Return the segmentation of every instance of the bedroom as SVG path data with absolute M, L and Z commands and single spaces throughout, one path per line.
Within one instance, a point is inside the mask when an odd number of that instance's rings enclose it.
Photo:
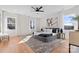
M 42 5 L 44 6 L 38 5 L 0 5 L 0 33 L 1 31 L 0 36 L 1 34 L 0 43 L 1 41 L 0 46 L 0 52 L 5 52 L 12 53 L 10 52 L 20 53 L 24 53 L 22 52 L 26 53 L 30 52 L 30 53 L 34 52 L 39 53 L 68 53 L 69 51 L 69 42 L 67 33 L 64 32 L 64 23 L 63 16 L 66 15 L 66 11 L 68 14 L 68 10 L 73 8 L 76 6 L 68 5 L 69 6 L 61 5 Z M 37 40 L 34 39 L 39 39 Z

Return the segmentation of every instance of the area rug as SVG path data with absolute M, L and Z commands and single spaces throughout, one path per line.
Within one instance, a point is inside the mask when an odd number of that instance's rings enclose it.
M 51 53 L 55 47 L 57 47 L 60 43 L 62 39 L 57 39 L 53 40 L 50 42 L 43 42 L 39 40 L 34 38 L 34 36 L 33 36 L 26 42 L 25 43 L 36 53 Z

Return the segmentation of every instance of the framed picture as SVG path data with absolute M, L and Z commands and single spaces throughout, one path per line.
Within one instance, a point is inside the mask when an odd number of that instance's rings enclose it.
M 51 27 L 55 25 L 58 27 L 58 17 L 51 17 L 53 18 L 49 18 L 48 17 L 47 22 L 48 27 Z
M 15 18 L 9 17 L 7 17 L 7 28 L 11 30 L 14 30 L 15 28 Z
M 47 21 L 48 26 L 51 26 L 52 24 L 52 18 L 48 18 Z

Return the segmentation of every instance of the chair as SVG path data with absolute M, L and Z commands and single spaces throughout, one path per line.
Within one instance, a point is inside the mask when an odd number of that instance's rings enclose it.
M 74 46 L 79 47 L 79 32 L 75 32 L 77 31 L 73 32 L 70 32 L 69 35 L 69 54 L 71 51 L 71 45 Z

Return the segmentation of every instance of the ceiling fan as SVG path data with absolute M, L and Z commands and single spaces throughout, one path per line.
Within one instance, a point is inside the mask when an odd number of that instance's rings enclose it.
M 44 12 L 42 9 L 44 8 L 41 6 L 39 7 L 31 7 L 33 8 L 35 12 Z

